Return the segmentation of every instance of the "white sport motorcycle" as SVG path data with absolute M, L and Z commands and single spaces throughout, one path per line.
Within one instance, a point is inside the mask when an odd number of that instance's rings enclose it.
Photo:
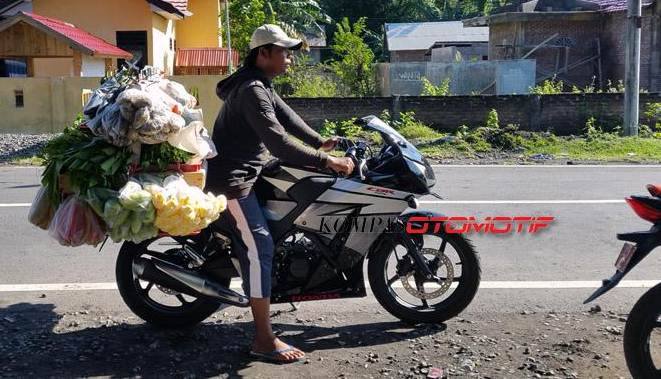
M 431 228 L 422 235 L 406 232 L 411 216 L 442 217 L 437 213 L 418 209 L 418 197 L 430 194 L 436 180 L 431 166 L 416 148 L 386 123 L 372 115 L 356 122 L 366 129 L 380 133 L 384 143 L 376 155 L 366 143 L 343 140 L 346 155 L 354 159 L 357 168 L 351 176 L 340 177 L 333 173 L 274 161 L 265 167 L 254 189 L 265 213 L 275 244 L 272 278 L 272 303 L 279 303 L 363 297 L 367 295 L 363 271 L 366 259 L 369 284 L 378 302 L 395 317 L 410 323 L 440 323 L 457 315 L 469 305 L 478 290 L 481 273 L 478 256 L 470 242 L 460 234 L 447 234 L 443 228 Z M 231 278 L 239 277 L 238 262 L 233 251 L 242 242 L 232 218 L 226 211 L 221 219 L 195 237 L 161 237 L 138 244 L 127 242 L 121 247 L 116 266 L 116 278 L 121 295 L 132 311 L 147 322 L 166 327 L 190 326 L 200 322 L 217 310 L 221 304 L 248 307 L 249 298 L 230 289 Z

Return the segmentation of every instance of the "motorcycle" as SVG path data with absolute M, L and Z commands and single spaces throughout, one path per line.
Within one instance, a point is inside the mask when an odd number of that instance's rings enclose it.
M 393 316 L 410 323 L 439 323 L 456 316 L 468 306 L 477 292 L 481 273 L 478 255 L 470 241 L 458 234 L 449 234 L 441 227 L 419 234 L 407 233 L 406 227 L 411 217 L 442 217 L 436 212 L 419 209 L 418 197 L 429 194 L 440 197 L 429 190 L 437 183 L 432 167 L 416 148 L 385 122 L 372 115 L 356 121 L 363 129 L 380 134 L 383 143 L 378 153 L 364 141 L 342 140 L 341 146 L 357 165 L 352 174 L 344 177 L 328 171 L 302 167 L 274 160 L 265 167 L 254 187 L 276 246 L 272 266 L 272 303 L 295 303 L 305 301 L 366 297 L 367 293 L 363 271 L 366 260 L 369 284 L 376 299 Z M 219 309 L 222 304 L 247 307 L 250 299 L 230 288 L 231 280 L 240 276 L 236 248 L 244 246 L 232 217 L 225 211 L 219 220 L 195 236 L 177 237 L 163 236 L 137 244 L 126 242 L 122 245 L 116 264 L 116 279 L 122 299 L 134 313 L 149 323 L 164 327 L 183 327 L 197 324 Z
M 654 333 L 654 329 L 661 327 L 661 283 L 648 290 L 636 303 L 628 316 L 624 331 L 623 340 L 625 359 L 630 372 L 634 378 L 661 378 L 661 361 L 657 367 L 654 357 L 661 358 L 660 351 L 653 351 L 651 341 L 656 335 L 658 349 L 658 342 L 661 335 L 661 328 Z M 616 272 L 611 278 L 603 280 L 602 286 L 593 293 L 583 304 L 588 304 L 613 288 L 638 264 L 657 247 L 661 244 L 661 185 L 647 185 L 648 190 L 651 196 L 631 196 L 625 199 L 635 213 L 643 219 L 654 224 L 649 231 L 617 234 L 617 239 L 626 241 L 615 263 Z

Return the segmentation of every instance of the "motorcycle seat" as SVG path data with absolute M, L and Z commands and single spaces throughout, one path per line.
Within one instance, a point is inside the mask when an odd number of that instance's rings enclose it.
M 647 187 L 648 190 L 651 195 L 656 197 L 661 198 L 661 184 L 648 184 Z

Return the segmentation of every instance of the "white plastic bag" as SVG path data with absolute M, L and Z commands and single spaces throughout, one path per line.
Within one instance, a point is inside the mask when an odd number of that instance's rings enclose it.
M 168 137 L 168 143 L 175 147 L 193 154 L 194 156 L 189 163 L 196 163 L 206 159 L 214 158 L 218 154 L 214 144 L 202 122 L 197 121 L 191 123 L 180 131 L 179 133 L 173 134 Z
M 53 218 L 55 210 L 52 205 L 45 187 L 41 186 L 31 206 L 28 217 L 29 222 L 42 229 L 47 230 Z
M 159 87 L 167 94 L 174 99 L 185 108 L 194 108 L 197 104 L 197 100 L 193 95 L 189 94 L 183 85 L 179 83 L 165 79 L 159 82 Z

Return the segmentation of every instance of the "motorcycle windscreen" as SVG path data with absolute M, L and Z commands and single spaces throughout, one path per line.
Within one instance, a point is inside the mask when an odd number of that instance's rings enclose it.
M 382 120 L 375 116 L 370 116 L 363 118 L 366 128 L 380 133 L 389 135 L 398 145 L 403 155 L 410 160 L 412 160 L 421 164 L 424 164 L 424 158 L 414 145 L 409 142 L 393 128 Z

